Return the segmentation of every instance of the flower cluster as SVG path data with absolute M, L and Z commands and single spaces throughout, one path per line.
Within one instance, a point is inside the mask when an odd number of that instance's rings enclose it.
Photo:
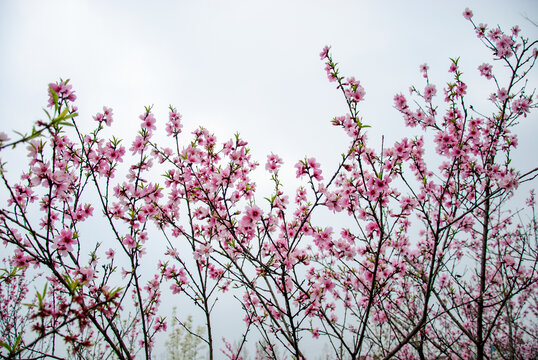
M 50 83 L 49 88 L 48 95 L 49 93 L 48 107 L 53 107 L 60 102 L 67 102 L 65 101 L 74 102 L 77 98 L 77 97 L 72 89 L 72 85 L 68 84 L 68 80 L 64 81 L 60 81 L 56 83 Z

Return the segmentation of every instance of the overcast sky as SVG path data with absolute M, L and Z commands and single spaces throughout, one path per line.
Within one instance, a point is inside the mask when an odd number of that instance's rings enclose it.
M 491 59 L 473 32 L 472 25 L 461 16 L 466 7 L 473 9 L 476 23 L 498 24 L 506 30 L 519 23 L 523 34 L 537 39 L 538 28 L 525 18 L 538 22 L 538 0 L 438 1 L 290 1 L 225 0 L 219 1 L 121 1 L 103 0 L 83 1 L 1 0 L 0 8 L 0 131 L 27 131 L 35 120 L 42 118 L 47 99 L 47 83 L 69 77 L 77 95 L 81 122 L 92 122 L 91 117 L 105 105 L 114 108 L 116 133 L 131 142 L 139 125 L 138 117 L 147 105 L 153 105 L 161 130 L 166 120 L 168 105 L 173 104 L 183 114 L 185 129 L 192 130 L 200 125 L 208 127 L 222 142 L 238 131 L 251 145 L 255 158 L 263 163 L 267 154 L 274 152 L 284 157 L 286 171 L 293 177 L 293 164 L 306 155 L 318 157 L 329 170 L 345 148 L 346 137 L 329 124 L 332 117 L 345 114 L 345 101 L 332 83 L 328 83 L 319 54 L 324 45 L 331 45 L 334 58 L 340 63 L 344 75 L 356 77 L 366 89 L 366 99 L 361 108 L 364 123 L 371 125 L 371 137 L 375 144 L 383 133 L 389 143 L 414 131 L 405 130 L 399 113 L 393 108 L 393 94 L 406 91 L 412 83 L 422 88 L 424 84 L 418 70 L 420 64 L 429 63 L 432 80 L 440 90 L 449 78 L 449 57 L 461 57 L 460 64 L 472 100 L 482 101 L 488 97 L 488 81 L 478 76 L 477 66 Z M 536 165 L 538 120 L 535 114 L 521 122 L 521 150 L 517 155 L 521 164 Z M 530 79 L 536 84 L 536 71 Z

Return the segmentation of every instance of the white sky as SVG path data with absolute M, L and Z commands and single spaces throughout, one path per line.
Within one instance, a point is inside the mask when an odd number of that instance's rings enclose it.
M 307 155 L 315 156 L 330 169 L 345 148 L 348 139 L 329 123 L 332 117 L 345 114 L 345 100 L 327 79 L 318 55 L 324 45 L 332 45 L 334 58 L 340 63 L 343 74 L 359 79 L 367 92 L 362 107 L 363 122 L 372 125 L 371 137 L 377 145 L 382 133 L 390 145 L 404 134 L 416 133 L 403 128 L 403 121 L 393 106 L 392 96 L 399 91 L 406 94 L 410 85 L 425 86 L 417 68 L 426 61 L 439 94 L 448 77 L 449 57 L 461 57 L 460 65 L 474 100 L 486 100 L 488 81 L 478 76 L 477 65 L 491 61 L 469 23 L 461 15 L 465 6 L 473 9 L 476 23 L 498 24 L 506 30 L 519 23 L 523 34 L 536 39 L 538 31 L 524 16 L 538 22 L 538 0 L 492 1 L 318 1 L 314 0 L 144 1 L 41 1 L 1 0 L 0 8 L 0 131 L 27 131 L 35 120 L 42 118 L 47 101 L 47 83 L 69 77 L 77 93 L 81 122 L 92 123 L 91 117 L 105 105 L 114 108 L 114 132 L 130 142 L 139 126 L 138 115 L 144 111 L 144 106 L 153 104 L 160 128 L 164 128 L 169 104 L 175 105 L 183 115 L 185 129 L 191 130 L 202 124 L 224 141 L 238 131 L 250 143 L 255 158 L 263 164 L 268 153 L 274 152 L 283 157 L 289 177 L 294 177 L 293 163 Z M 521 121 L 519 163 L 526 168 L 536 166 L 538 119 L 534 115 Z M 536 85 L 536 71 L 530 80 Z

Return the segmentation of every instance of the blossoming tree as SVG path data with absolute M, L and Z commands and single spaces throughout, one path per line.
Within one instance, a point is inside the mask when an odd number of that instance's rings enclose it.
M 442 89 L 430 82 L 427 64 L 420 67 L 426 84 L 411 87 L 412 104 L 402 93 L 394 96 L 394 104 L 407 125 L 424 133 L 375 150 L 369 147 L 366 135 L 368 121 L 358 113 L 366 92 L 356 78 L 342 76 L 327 46 L 321 54 L 329 80 L 335 83 L 347 103 L 347 113 L 332 120 L 350 139 L 334 173 L 325 174 L 315 158 L 306 158 L 295 164 L 297 177 L 304 183 L 292 193 L 286 193 L 278 172 L 283 162 L 279 155 L 269 154 L 265 167 L 274 189 L 264 200 L 258 198 L 252 172 L 260 165 L 252 158 L 247 143 L 238 136 L 220 145 L 208 129 L 198 128 L 190 141 L 182 136 L 182 116 L 172 106 L 165 128 L 170 144 L 155 142 L 156 120 L 149 106 L 141 116 L 141 128 L 128 151 L 122 140 L 102 135 L 113 122 L 113 111 L 107 107 L 94 116 L 95 130 L 85 133 L 74 102 L 77 98 L 67 80 L 50 85 L 47 120 L 37 122 L 31 133 L 11 141 L 2 133 L 1 154 L 21 144 L 28 149 L 28 166 L 16 181 L 8 174 L 9 164 L 3 163 L 0 174 L 8 200 L 0 211 L 0 235 L 8 254 L 0 280 L 2 357 L 64 357 L 60 343 L 67 344 L 71 353 L 83 357 L 111 355 L 119 359 L 151 358 L 156 334 L 167 330 L 167 319 L 159 310 L 164 285 L 180 301 L 191 301 L 203 315 L 205 330 L 199 334 L 186 325 L 185 330 L 205 344 L 210 360 L 223 355 L 238 360 L 248 338 L 259 340 L 256 358 L 276 359 L 283 352 L 295 359 L 306 359 L 305 336 L 326 340 L 338 359 L 529 358 L 537 355 L 538 235 L 533 191 L 525 206 L 507 210 L 520 184 L 533 180 L 538 174 L 536 163 L 523 170 L 512 168 L 512 153 L 517 146 L 516 125 L 535 109 L 534 90 L 529 90 L 529 75 L 538 57 L 536 42 L 521 36 L 517 25 L 508 33 L 473 22 L 471 10 L 463 12 L 498 65 L 504 67 L 509 76 L 500 76 L 488 62 L 477 69 L 491 84 L 489 108 L 481 109 L 466 102 L 469 88 L 457 58 L 448 63 L 451 79 Z M 215 339 L 213 309 L 218 296 L 239 294 L 246 324 L 237 348 Z M 158 264 L 146 264 L 146 252 L 158 243 L 167 249 Z M 331 215 L 348 218 L 347 226 L 340 229 L 319 222 Z M 24 305 L 32 275 L 42 287 Z M 96 235 L 86 224 L 92 220 L 108 233 Z M 165 176 L 160 184 L 154 177 L 156 170 Z M 428 147 L 431 142 L 436 160 Z

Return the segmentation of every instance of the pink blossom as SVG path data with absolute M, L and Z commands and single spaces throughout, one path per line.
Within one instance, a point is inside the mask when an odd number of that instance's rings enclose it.
M 442 273 L 439 277 L 439 284 L 440 288 L 445 288 L 448 284 L 448 275 L 446 273 Z
M 328 58 L 328 56 L 330 48 L 329 46 L 325 46 L 320 54 L 320 59 L 323 60 L 327 58 Z
M 14 252 L 15 253 L 13 257 L 12 258 L 13 263 L 14 261 L 15 266 L 22 267 L 26 267 L 32 261 L 32 257 L 30 256 L 25 255 L 25 254 L 20 248 L 16 248 Z
M 512 47 L 515 43 L 512 38 L 506 35 L 503 35 L 494 41 L 497 49 L 497 56 L 500 58 L 509 58 L 513 54 Z
M 107 126 L 111 126 L 113 119 L 113 111 L 112 109 L 105 106 L 103 106 L 103 109 L 104 121 Z
M 326 291 L 330 292 L 331 291 L 335 288 L 335 286 L 334 282 L 329 279 L 324 279 L 323 282 L 324 287 Z
M 519 177 L 517 173 L 513 172 L 509 172 L 501 178 L 499 182 L 499 186 L 507 190 L 511 190 L 518 187 L 519 183 Z
M 345 91 L 345 95 L 348 100 L 354 102 L 359 102 L 363 100 L 365 96 L 365 92 L 364 88 L 359 84 L 361 83 L 352 77 L 347 79 L 348 85 Z
M 145 142 L 143 138 L 141 136 L 137 136 L 133 142 L 131 147 L 130 150 L 133 154 L 134 155 L 137 153 L 141 153 L 145 146 Z
M 308 158 L 307 161 L 307 167 L 312 170 L 311 174 L 314 179 L 318 181 L 324 180 L 323 179 L 322 172 L 320 166 L 320 164 L 314 159 L 316 158 Z
M 73 251 L 73 246 L 77 243 L 74 237 L 74 235 L 71 229 L 63 229 L 58 236 L 54 238 L 54 242 L 52 246 L 53 249 L 57 249 L 58 253 L 62 256 L 66 256 L 68 253 Z
M 489 38 L 494 41 L 499 40 L 502 34 L 502 31 L 498 28 L 493 28 L 492 30 L 491 28 L 488 34 L 488 38 Z
M 0 144 L 9 140 L 9 136 L 4 132 L 0 132 Z
M 380 231 L 379 225 L 375 222 L 369 222 L 366 227 L 366 235 L 370 237 L 376 234 L 379 234 L 379 229 Z
M 176 136 L 180 133 L 181 133 L 183 125 L 181 123 L 181 116 L 177 111 L 175 108 L 171 108 L 171 110 L 169 114 L 169 121 L 167 122 L 165 130 L 169 136 Z
M 482 76 L 487 77 L 485 78 L 490 79 L 493 77 L 492 74 L 492 66 L 489 64 L 483 63 L 485 64 L 480 65 L 478 68 Z
M 296 170 L 297 168 L 296 174 L 297 179 L 303 175 L 307 174 L 307 172 L 305 164 L 303 161 L 299 161 L 299 162 L 295 164 Z
M 396 109 L 400 110 L 401 111 L 406 110 L 408 106 L 407 105 L 406 98 L 401 94 L 399 94 L 394 96 L 394 101 Z
M 473 16 L 473 12 L 468 8 L 466 8 L 463 13 L 464 18 L 468 20 L 470 20 L 472 17 Z
M 484 38 L 487 29 L 487 25 L 485 24 L 480 23 L 476 28 L 475 30 L 478 38 Z
M 262 212 L 260 208 L 258 206 L 254 205 L 246 208 L 245 213 L 243 217 L 240 222 L 242 226 L 247 228 L 252 226 L 256 223 L 255 222 L 260 220 L 262 216 Z
M 498 99 L 502 102 L 505 102 L 508 98 L 508 91 L 504 88 L 502 88 L 497 91 L 497 95 Z
M 175 283 L 170 285 L 170 289 L 171 289 L 173 294 L 179 294 L 181 291 L 181 287 Z
M 199 261 L 206 260 L 210 255 L 213 250 L 210 244 L 202 244 L 194 251 L 193 256 L 195 259 Z
M 64 81 L 57 83 L 49 83 L 49 100 L 48 107 L 54 107 L 54 102 L 52 92 L 53 90 L 58 97 L 59 102 L 65 101 L 69 101 L 73 102 L 77 98 L 72 89 L 72 85 L 68 84 L 68 80 Z
M 507 267 L 513 267 L 515 265 L 515 261 L 513 257 L 509 255 L 506 255 L 503 260 L 503 261 Z
M 315 234 L 314 238 L 314 242 L 318 247 L 321 250 L 328 250 L 333 246 L 332 242 L 332 238 L 333 230 L 330 226 L 322 230 L 321 229 L 316 233 Z
M 163 331 L 163 332 L 167 330 L 167 323 L 163 317 L 160 317 L 156 323 L 153 328 L 157 332 Z
M 336 73 L 332 67 L 328 64 L 327 64 L 325 68 L 325 70 L 327 74 L 327 76 L 330 82 L 335 82 L 338 78 Z
M 304 201 L 305 203 L 307 200 L 307 196 L 306 198 L 307 193 L 305 189 L 301 187 L 297 189 L 296 194 L 295 202 L 298 204 Z
M 461 82 L 462 83 L 459 83 L 455 90 L 456 94 L 461 97 L 462 96 L 466 94 L 467 85 L 465 83 Z
M 519 34 L 521 30 L 519 27 L 520 26 L 514 25 L 516 26 L 513 26 L 511 30 L 513 35 L 513 36 L 517 37 Z
M 97 113 L 94 117 L 93 115 L 93 119 L 98 122 L 102 122 L 104 118 L 104 115 L 100 113 Z
M 432 97 L 436 95 L 436 89 L 435 85 L 427 85 L 425 88 L 424 93 L 424 97 L 425 101 L 430 102 L 431 102 L 432 98 Z
M 137 244 L 136 242 L 132 236 L 128 234 L 129 235 L 126 235 L 122 242 L 128 249 L 132 250 L 136 248 Z
M 261 210 L 258 206 L 254 205 L 246 208 L 246 216 L 253 220 L 254 221 L 256 221 L 260 219 L 262 215 L 262 211 Z
M 283 162 L 281 158 L 276 155 L 272 154 L 267 156 L 267 162 L 265 166 L 265 169 L 271 173 L 276 173 L 280 167 Z
M 147 113 L 139 116 L 142 121 L 142 123 L 141 127 L 149 131 L 155 130 L 156 128 L 155 124 L 156 120 L 153 115 L 152 113 Z
M 420 64 L 419 70 L 420 68 L 420 72 L 422 72 L 424 78 L 427 78 L 427 72 L 429 68 L 429 67 L 426 63 L 421 65 Z
M 525 97 L 521 97 L 520 99 L 513 100 L 512 103 L 511 107 L 513 112 L 519 115 L 524 115 L 522 116 L 526 117 L 530 110 L 530 107 L 531 103 L 530 98 Z
M 529 198 L 527 198 L 526 202 L 525 202 L 527 206 L 532 207 L 535 205 L 535 193 L 534 189 L 531 189 Z
M 77 273 L 81 275 L 80 279 L 82 283 L 84 283 L 91 282 L 95 277 L 95 271 L 93 268 L 89 267 L 84 267 L 77 270 Z

